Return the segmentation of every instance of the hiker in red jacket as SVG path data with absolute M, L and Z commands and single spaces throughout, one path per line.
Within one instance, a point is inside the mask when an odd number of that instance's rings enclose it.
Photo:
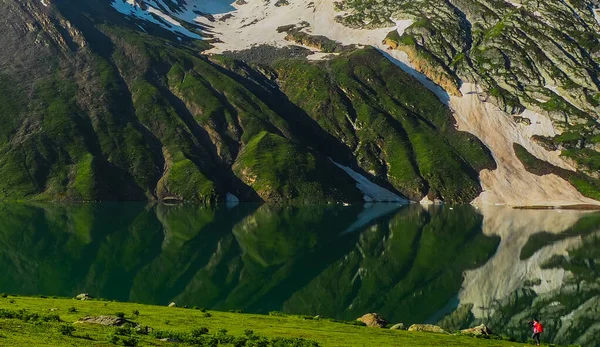
M 533 322 L 533 334 L 532 339 L 533 337 L 534 342 L 536 342 L 537 346 L 540 346 L 540 335 L 543 331 L 543 325 L 536 319 L 534 319 Z

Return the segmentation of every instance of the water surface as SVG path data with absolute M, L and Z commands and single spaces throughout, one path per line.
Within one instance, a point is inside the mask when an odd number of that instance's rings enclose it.
M 600 283 L 598 277 L 600 214 L 571 211 L 526 211 L 495 207 L 479 210 L 470 206 L 451 207 L 381 204 L 362 206 L 308 206 L 298 207 L 242 204 L 232 207 L 213 208 L 129 203 L 106 203 L 79 205 L 0 205 L 0 292 L 28 295 L 71 296 L 84 292 L 107 299 L 164 305 L 174 301 L 181 305 L 259 313 L 274 311 L 352 320 L 368 312 L 378 312 L 393 323 L 439 323 L 451 331 L 484 322 L 497 331 L 523 339 L 528 335 L 527 319 L 536 315 L 546 323 L 546 340 L 558 343 L 580 343 L 585 346 L 599 346 L 600 336 Z

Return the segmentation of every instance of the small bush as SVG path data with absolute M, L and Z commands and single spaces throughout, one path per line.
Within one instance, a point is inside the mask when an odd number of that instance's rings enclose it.
M 114 314 L 116 315 L 115 316 L 119 318 L 125 318 L 125 313 L 123 312 L 118 312 Z
M 71 325 L 63 324 L 58 327 L 58 331 L 63 335 L 68 336 L 72 336 L 75 331 L 75 328 Z
M 132 312 L 134 316 L 138 317 L 140 314 L 139 310 L 135 309 L 136 310 L 132 310 L 134 311 Z
M 206 313 L 206 309 L 204 308 L 199 309 L 202 311 L 200 312 Z
M 14 299 L 10 299 L 9 302 L 9 303 L 14 304 L 15 302 L 15 300 Z
M 133 337 L 123 337 L 122 340 L 123 345 L 126 346 L 130 347 L 134 347 L 138 346 L 139 341 L 137 338 Z
M 30 313 L 24 309 L 16 311 L 3 309 L 0 309 L 0 318 L 7 319 L 18 319 L 27 322 L 33 321 L 34 322 L 38 321 L 47 322 L 60 322 L 61 320 L 59 316 L 55 314 L 42 315 L 35 313 Z
M 121 327 L 116 327 L 114 332 L 116 335 L 127 336 L 131 335 L 132 333 L 132 329 L 128 326 L 123 326 Z
M 119 343 L 120 339 L 121 338 L 113 333 L 111 333 L 108 337 L 108 339 L 109 343 L 117 345 Z
M 0 294 L 0 295 L 2 298 L 6 298 L 9 296 L 5 293 L 1 293 L 3 294 Z
M 202 328 L 196 328 L 192 330 L 191 335 L 192 337 L 197 338 L 203 335 L 205 335 L 209 333 L 209 329 L 205 327 L 200 327 Z
M 76 313 L 78 312 L 77 308 L 73 307 L 70 307 L 68 310 L 69 313 Z
M 253 330 L 247 329 L 244 332 L 244 333 L 246 336 L 250 336 L 254 334 Z
M 170 323 L 170 320 L 165 320 L 164 324 L 165 323 L 167 325 L 171 324 Z

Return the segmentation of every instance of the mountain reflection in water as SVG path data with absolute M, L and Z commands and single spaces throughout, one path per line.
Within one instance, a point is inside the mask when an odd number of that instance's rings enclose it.
M 434 322 L 452 331 L 483 322 L 502 334 L 525 339 L 529 333 L 526 320 L 536 315 L 546 324 L 546 341 L 563 344 L 576 343 L 591 347 L 600 346 L 600 283 L 597 266 L 600 259 L 600 214 L 573 211 L 533 210 L 487 207 L 479 210 L 467 205 L 454 207 L 378 204 L 363 206 L 280 206 L 243 204 L 233 207 L 207 208 L 187 205 L 173 206 L 126 203 L 105 203 L 80 205 L 0 205 L 0 291 L 14 294 L 72 296 L 82 292 L 109 299 L 164 305 L 170 302 L 213 309 L 265 313 L 276 310 L 292 314 L 316 315 L 351 320 L 369 312 L 378 312 L 392 322 L 415 323 Z

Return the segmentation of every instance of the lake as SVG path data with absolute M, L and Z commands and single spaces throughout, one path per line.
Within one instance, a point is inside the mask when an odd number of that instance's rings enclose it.
M 600 238 L 600 213 L 551 210 L 519 210 L 501 207 L 437 206 L 382 204 L 347 206 L 282 206 L 243 204 L 210 208 L 186 205 L 174 206 L 138 203 L 103 203 L 75 205 L 41 204 L 0 204 L 0 292 L 25 295 L 72 296 L 82 293 L 113 300 L 165 305 L 173 301 L 182 306 L 260 313 L 280 312 L 352 320 L 369 312 L 377 312 L 393 323 L 436 323 L 452 331 L 483 322 L 497 332 L 523 340 L 529 336 L 528 320 L 538 316 L 545 325 L 545 340 L 562 344 L 576 343 L 593 347 L 600 346 Z

